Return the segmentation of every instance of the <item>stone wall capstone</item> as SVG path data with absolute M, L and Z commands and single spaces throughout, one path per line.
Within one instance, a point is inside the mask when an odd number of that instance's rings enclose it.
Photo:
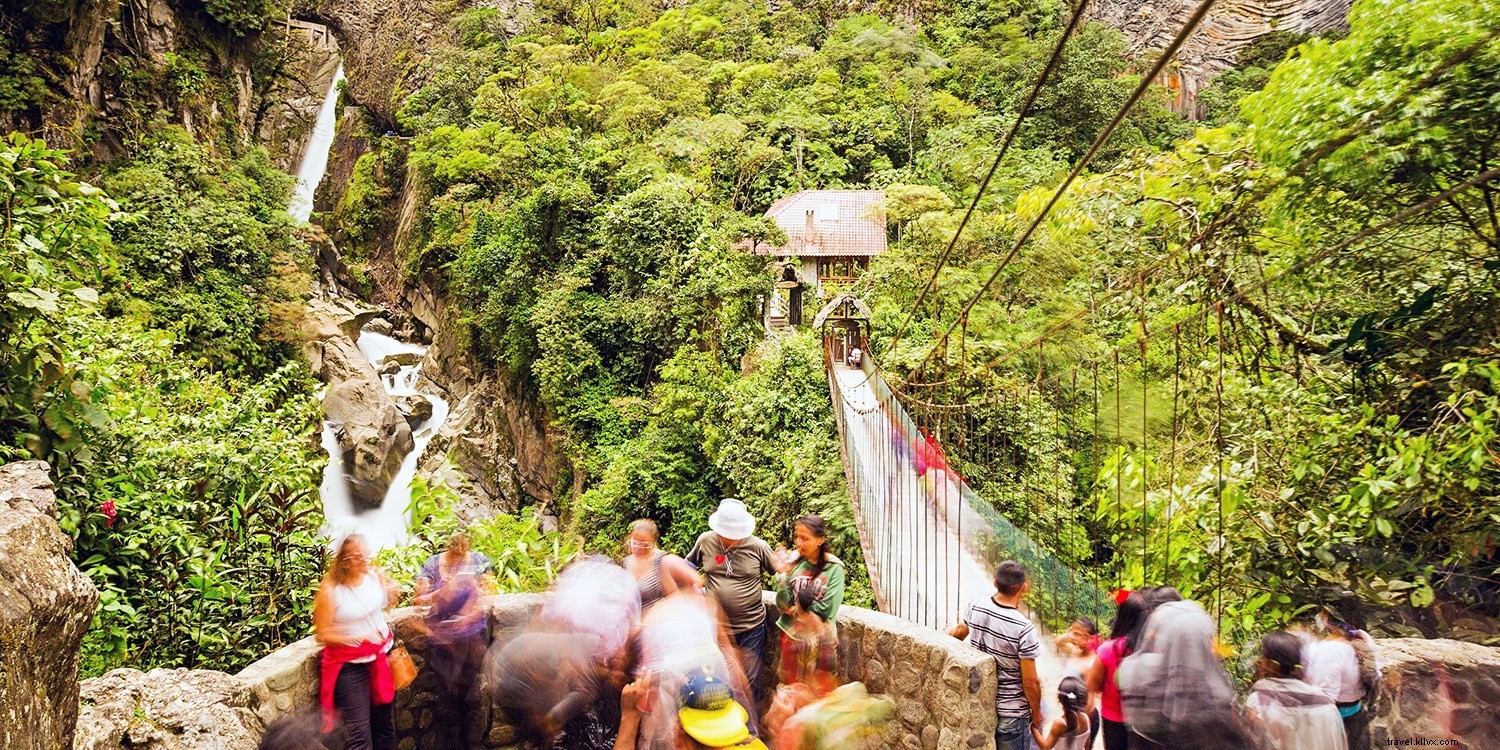
M 839 642 L 838 676 L 841 682 L 862 681 L 870 693 L 883 695 L 895 702 L 896 714 L 879 747 L 907 750 L 990 750 L 994 749 L 996 672 L 994 659 L 964 643 L 937 631 L 888 614 L 857 607 L 841 607 L 837 619 Z M 768 658 L 773 664 L 773 673 L 778 673 L 779 633 L 775 626 L 774 594 L 767 592 Z
M 1424 741 L 1457 741 L 1456 747 L 1477 750 L 1500 747 L 1500 653 L 1499 649 L 1450 639 L 1377 639 L 1376 654 L 1384 678 L 1372 728 L 1372 736 L 1377 747 L 1402 746 L 1410 739 L 1412 746 Z
M 66 750 L 72 747 L 78 704 L 78 658 L 81 641 L 95 611 L 98 595 L 92 583 L 71 563 L 72 540 L 56 525 L 56 501 L 46 462 L 30 461 L 0 466 L 0 746 L 8 750 Z

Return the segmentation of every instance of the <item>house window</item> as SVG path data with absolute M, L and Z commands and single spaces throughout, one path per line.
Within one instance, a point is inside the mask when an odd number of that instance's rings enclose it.
M 868 258 L 834 257 L 818 259 L 818 276 L 820 282 L 846 283 L 855 281 L 868 267 Z

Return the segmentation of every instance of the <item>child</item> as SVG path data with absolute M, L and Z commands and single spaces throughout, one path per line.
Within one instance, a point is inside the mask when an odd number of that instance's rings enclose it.
M 1063 708 L 1063 716 L 1053 720 L 1045 733 L 1032 729 L 1034 739 L 1040 750 L 1087 750 L 1091 723 L 1084 711 L 1087 701 L 1087 689 L 1082 679 L 1070 675 L 1059 682 L 1058 699 Z

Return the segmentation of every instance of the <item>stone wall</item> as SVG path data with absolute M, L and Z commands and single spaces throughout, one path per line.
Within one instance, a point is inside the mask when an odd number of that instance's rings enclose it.
M 909 750 L 994 750 L 996 670 L 994 659 L 945 634 L 884 613 L 856 607 L 842 607 L 838 615 L 839 646 L 838 675 L 842 682 L 862 681 L 871 694 L 883 694 L 896 704 L 896 719 L 888 729 L 881 746 Z M 768 641 L 768 658 L 776 667 L 779 633 L 773 625 Z M 774 596 L 767 593 L 768 617 L 775 621 Z
M 0 468 L 0 747 L 9 750 L 65 750 L 72 746 L 76 713 L 79 705 L 78 658 L 81 641 L 94 613 L 98 595 L 92 584 L 71 562 L 72 542 L 56 523 L 56 501 L 46 462 L 16 462 Z
M 1413 746 L 1422 741 L 1458 741 L 1457 747 L 1478 750 L 1500 746 L 1500 648 L 1442 639 L 1382 639 L 1377 641 L 1377 653 L 1384 679 L 1382 693 L 1377 702 L 1373 738 L 1377 747 L 1398 746 L 1409 740 Z

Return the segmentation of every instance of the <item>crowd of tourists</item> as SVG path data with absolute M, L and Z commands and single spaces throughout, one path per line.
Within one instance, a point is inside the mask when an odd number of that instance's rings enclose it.
M 487 637 L 488 617 L 480 598 L 494 589 L 492 564 L 460 533 L 422 565 L 410 603 L 425 608 L 420 628 L 430 643 L 425 659 L 448 710 L 436 727 L 443 748 L 483 748 L 486 697 L 544 747 L 584 750 L 696 750 L 707 748 L 814 750 L 878 747 L 880 728 L 895 712 L 889 700 L 869 697 L 860 683 L 841 684 L 837 624 L 845 589 L 846 565 L 829 549 L 827 525 L 815 514 L 797 520 L 788 550 L 755 536 L 756 522 L 742 502 L 726 498 L 684 557 L 659 549 L 656 523 L 638 519 L 626 530 L 624 559 L 586 558 L 567 566 L 529 625 Z M 1023 610 L 1029 586 L 1024 566 L 1010 560 L 997 566 L 992 597 L 969 604 L 951 633 L 996 660 L 997 750 L 1093 749 L 1100 734 L 1105 750 L 1189 748 L 1232 750 L 1368 750 L 1368 709 L 1379 683 L 1368 635 L 1325 613 L 1307 628 L 1265 635 L 1253 687 L 1241 705 L 1219 654 L 1215 623 L 1203 608 L 1167 586 L 1120 592 L 1106 638 L 1089 618 L 1078 619 L 1054 641 L 1066 670 L 1055 687 L 1057 715 L 1047 717 L 1037 663 L 1044 649 L 1038 627 Z M 286 725 L 273 727 L 262 746 L 271 750 L 308 750 L 330 740 L 352 750 L 395 749 L 394 693 L 416 672 L 384 616 L 403 592 L 372 563 L 366 541 L 355 534 L 341 541 L 314 601 L 314 631 L 321 650 L 320 727 L 300 732 Z M 776 591 L 773 620 L 761 592 L 769 580 Z
M 1056 640 L 1057 653 L 1067 661 L 1055 693 L 1061 714 L 1049 719 L 1044 715 L 1041 683 L 1036 664 L 1042 649 L 1037 627 L 1021 610 L 1029 585 L 1024 567 L 1010 560 L 998 566 L 994 581 L 996 592 L 990 599 L 971 604 L 951 633 L 993 657 L 997 665 L 997 750 L 1080 750 L 1093 747 L 1100 733 L 1105 750 L 1161 750 L 1187 748 L 1237 750 L 1370 750 L 1369 711 L 1380 683 L 1370 636 L 1325 611 L 1305 627 L 1270 633 L 1261 642 L 1254 683 L 1242 705 L 1220 655 L 1215 622 L 1203 607 L 1165 586 L 1117 592 L 1115 616 L 1105 639 L 1090 618 L 1077 619 Z
M 838 679 L 837 616 L 844 597 L 846 566 L 829 548 L 826 523 L 814 514 L 795 522 L 790 549 L 772 546 L 755 534 L 755 520 L 741 501 L 727 498 L 708 519 L 708 527 L 684 557 L 659 549 L 657 524 L 647 519 L 635 520 L 626 532 L 624 559 L 588 558 L 569 564 L 528 626 L 486 639 L 487 616 L 479 600 L 494 587 L 491 562 L 460 534 L 422 566 L 411 603 L 426 608 L 421 627 L 430 641 L 425 667 L 436 673 L 449 715 L 434 728 L 444 748 L 483 748 L 485 737 L 481 708 L 487 697 L 544 747 L 586 750 L 664 750 L 876 747 L 875 732 L 895 711 L 889 700 L 869 697 L 860 683 L 844 684 Z M 302 750 L 326 743 L 355 750 L 391 750 L 397 746 L 393 702 L 409 663 L 384 615 L 403 593 L 372 563 L 365 539 L 353 534 L 340 542 L 314 602 L 314 633 L 322 647 L 319 731 L 294 732 L 289 723 L 271 728 L 263 748 Z M 768 579 L 777 593 L 771 617 L 762 594 Z

